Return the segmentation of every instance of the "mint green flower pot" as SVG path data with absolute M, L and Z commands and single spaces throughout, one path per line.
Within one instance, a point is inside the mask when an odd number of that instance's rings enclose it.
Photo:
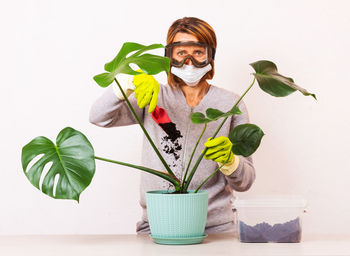
M 196 194 L 191 191 L 187 194 L 166 194 L 173 191 L 162 190 L 146 192 L 146 199 L 147 213 L 152 237 L 156 243 L 169 244 L 190 244 L 199 243 L 207 236 L 204 233 L 207 217 L 208 201 L 208 191 L 198 191 Z

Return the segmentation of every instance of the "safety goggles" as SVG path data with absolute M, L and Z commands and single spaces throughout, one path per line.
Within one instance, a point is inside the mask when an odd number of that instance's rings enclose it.
M 214 59 L 215 55 L 215 49 L 207 44 L 203 43 L 188 41 L 190 42 L 175 42 L 170 44 L 165 47 L 165 56 L 169 58 L 172 66 L 179 67 L 183 66 L 187 59 L 190 59 L 194 66 L 199 68 L 203 67 L 207 65 Z

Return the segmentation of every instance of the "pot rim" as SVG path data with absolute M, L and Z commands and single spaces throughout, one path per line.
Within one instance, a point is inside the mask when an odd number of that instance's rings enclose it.
M 189 193 L 173 194 L 167 192 L 173 192 L 176 190 L 150 190 L 152 191 L 147 191 L 146 194 L 156 194 L 160 195 L 160 194 L 176 196 L 190 195 L 203 194 L 208 194 L 208 191 L 204 190 L 198 190 L 196 194 L 192 192 L 196 191 L 194 190 L 188 190 Z

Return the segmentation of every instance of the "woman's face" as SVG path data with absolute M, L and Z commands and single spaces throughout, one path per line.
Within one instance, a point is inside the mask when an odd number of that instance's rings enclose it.
M 188 54 L 190 54 L 197 59 L 199 63 L 205 60 L 207 56 L 206 55 L 206 51 L 205 47 L 197 46 L 177 46 L 179 47 L 174 47 L 174 49 L 172 53 L 172 58 L 173 58 L 178 61 L 180 61 Z M 193 35 L 187 33 L 179 32 L 175 35 L 173 42 L 198 42 L 198 39 Z M 185 62 L 186 65 L 193 65 L 192 61 L 188 58 Z

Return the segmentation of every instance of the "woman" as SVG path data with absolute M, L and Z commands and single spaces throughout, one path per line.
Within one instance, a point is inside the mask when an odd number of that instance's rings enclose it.
M 214 62 L 216 46 L 216 35 L 211 26 L 204 21 L 194 17 L 185 17 L 174 22 L 169 29 L 167 36 L 166 56 L 170 57 L 171 67 L 167 85 L 160 85 L 152 76 L 145 74 L 134 76 L 133 81 L 135 88 L 135 94 L 132 87 L 125 88 L 129 99 L 156 145 L 160 149 L 163 156 L 177 177 L 183 177 L 192 151 L 204 126 L 191 123 L 190 116 L 191 112 L 200 112 L 204 113 L 207 108 L 211 107 L 226 111 L 230 110 L 239 97 L 230 92 L 210 84 L 206 81 L 212 79 L 214 75 Z M 255 178 L 255 171 L 250 157 L 235 156 L 231 151 L 232 144 L 227 137 L 230 131 L 234 126 L 248 122 L 248 114 L 244 104 L 240 102 L 241 115 L 231 116 L 222 127 L 215 139 L 210 138 L 214 133 L 221 120 L 209 123 L 193 159 L 197 159 L 204 147 L 208 147 L 205 157 L 201 162 L 188 189 L 194 189 L 217 168 L 218 164 L 226 162 L 225 166 L 210 179 L 201 189 L 209 191 L 209 201 L 206 228 L 205 233 L 233 233 L 235 229 L 235 218 L 232 208 L 231 201 L 233 197 L 233 191 L 245 191 L 249 189 Z M 135 124 L 136 122 L 117 87 L 110 87 L 93 105 L 90 114 L 90 122 L 103 127 L 111 127 Z M 172 185 L 163 179 L 142 171 L 140 187 L 140 204 L 143 209 L 142 219 L 137 224 L 136 233 L 150 233 L 147 216 L 145 201 L 145 192 L 150 190 L 171 189 Z M 155 123 L 150 114 L 154 111 L 156 105 L 165 109 L 172 121 L 181 134 L 176 140 L 170 140 L 163 130 Z M 142 156 L 142 165 L 158 170 L 163 170 L 164 166 L 157 157 L 149 143 L 144 136 Z

